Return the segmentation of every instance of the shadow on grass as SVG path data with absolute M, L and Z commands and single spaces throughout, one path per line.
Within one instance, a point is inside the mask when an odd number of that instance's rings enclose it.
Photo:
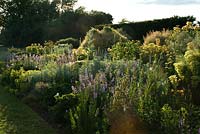
M 0 87 L 0 134 L 56 134 L 55 130 L 48 126 L 48 124 L 35 113 L 27 106 L 21 103 L 16 97 L 9 94 L 2 90 L 2 87 Z

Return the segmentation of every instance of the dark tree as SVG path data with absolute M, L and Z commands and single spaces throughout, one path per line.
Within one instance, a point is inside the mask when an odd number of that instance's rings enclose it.
M 3 27 L 5 23 L 5 18 L 6 12 L 5 8 L 6 10 L 6 2 L 7 4 L 6 0 L 1 0 L 0 3 L 0 27 Z
M 75 4 L 77 1 L 78 0 L 53 0 L 52 3 L 56 3 L 57 7 L 58 10 L 62 12 L 68 11 L 69 10 L 73 10 L 73 8 Z
M 112 24 L 112 20 L 113 20 L 112 16 L 103 12 L 96 11 L 88 12 L 84 11 L 84 7 L 81 7 L 75 10 L 68 10 L 62 13 L 58 19 L 47 26 L 45 34 L 45 40 L 51 40 L 55 41 L 63 38 L 72 37 L 78 39 L 83 38 L 85 35 L 87 31 L 96 25 L 103 24 Z
M 8 1 L 2 1 L 1 14 L 1 24 L 3 27 L 1 35 L 1 39 L 4 40 L 4 45 L 21 47 L 27 44 L 34 42 L 41 42 L 43 38 L 43 28 L 45 24 L 50 22 L 50 21 L 58 16 L 58 14 L 56 11 L 55 4 L 51 3 L 47 0 L 12 0 Z
M 95 23 L 96 25 L 101 24 L 111 24 L 113 20 L 112 15 L 102 12 L 98 11 L 92 10 L 90 14 L 93 18 L 95 21 Z
M 78 39 L 85 36 L 86 32 L 92 27 L 96 25 L 103 24 L 111 24 L 113 19 L 111 15 L 103 12 L 96 11 L 88 12 L 84 11 L 83 7 L 77 8 L 79 9 L 74 10 L 74 5 L 78 0 L 54 0 L 50 2 L 49 0 L 0 0 L 0 29 L 2 29 L 0 35 L 0 44 L 7 46 L 23 47 L 32 43 L 42 43 L 47 40 L 51 40 L 55 41 L 64 38 L 72 37 Z

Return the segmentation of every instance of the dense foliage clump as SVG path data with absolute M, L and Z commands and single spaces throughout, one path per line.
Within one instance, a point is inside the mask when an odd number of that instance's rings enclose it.
M 170 35 L 170 31 L 166 30 L 164 30 L 160 32 L 160 31 L 151 32 L 147 34 L 147 35 L 144 39 L 144 44 L 146 44 L 146 45 L 150 43 L 153 43 L 159 45 L 166 45 L 166 41 L 165 41 Z
M 116 43 L 120 41 L 124 41 L 128 40 L 127 37 L 126 37 L 120 33 L 116 30 L 112 28 L 108 27 L 105 27 L 101 30 L 100 30 L 93 28 L 89 31 L 87 33 L 84 40 L 83 41 L 80 46 L 77 50 L 77 55 L 83 55 L 91 57 L 91 56 L 96 55 L 103 55 L 108 51 L 106 50 Z

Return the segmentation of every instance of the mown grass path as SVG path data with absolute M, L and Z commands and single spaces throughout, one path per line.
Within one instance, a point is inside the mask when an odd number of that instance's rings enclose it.
M 19 101 L 16 97 L 9 94 L 5 92 L 1 86 L 0 87 L 0 134 L 56 134 L 56 131 L 52 128 L 40 117 L 27 106 Z

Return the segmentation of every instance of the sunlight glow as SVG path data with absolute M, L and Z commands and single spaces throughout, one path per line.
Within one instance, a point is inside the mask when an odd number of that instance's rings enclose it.
M 87 11 L 94 10 L 103 11 L 112 15 L 114 19 L 114 23 L 116 23 L 120 21 L 120 20 L 124 18 L 130 21 L 139 21 L 157 19 L 169 17 L 171 17 L 175 15 L 181 16 L 185 16 L 192 15 L 198 19 L 196 20 L 200 20 L 200 16 L 199 12 L 200 12 L 199 4 L 184 4 L 180 5 L 160 4 L 144 4 L 144 2 L 147 2 L 147 0 L 122 0 L 124 1 L 116 0 L 79 0 L 76 7 L 81 6 L 85 6 Z M 148 0 L 149 3 L 157 0 Z

